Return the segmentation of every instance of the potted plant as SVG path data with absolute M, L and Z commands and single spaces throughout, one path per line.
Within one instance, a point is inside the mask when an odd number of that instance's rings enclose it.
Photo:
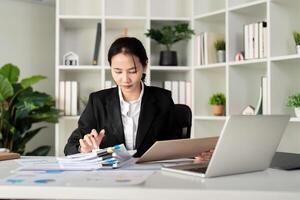
M 36 134 L 47 126 L 32 127 L 33 124 L 40 122 L 47 122 L 54 123 L 58 122 L 59 112 L 55 107 L 55 101 L 51 96 L 45 93 L 33 90 L 32 85 L 46 78 L 43 76 L 37 75 L 26 78 L 18 82 L 20 71 L 17 66 L 10 64 L 6 64 L 0 68 L 0 148 L 6 148 L 13 152 L 24 154 L 26 143 L 32 139 Z M 47 155 L 51 147 L 46 145 L 39 147 L 33 151 L 26 154 L 27 155 Z
M 288 97 L 288 101 L 287 106 L 290 107 L 294 107 L 294 109 L 296 117 L 300 117 L 300 93 L 298 93 L 293 95 L 292 95 Z
M 217 52 L 217 59 L 218 63 L 219 63 L 225 62 L 225 52 L 226 44 L 224 40 L 222 39 L 218 39 L 220 40 L 216 40 L 214 44 L 214 46 Z
M 188 23 L 180 23 L 182 24 L 170 25 L 166 25 L 159 29 L 148 29 L 148 31 L 145 35 L 156 41 L 156 42 L 165 46 L 165 50 L 160 52 L 160 58 L 159 65 L 166 66 L 176 66 L 177 64 L 177 55 L 176 51 L 172 51 L 171 49 L 173 44 L 182 40 L 185 40 L 190 39 L 192 34 L 194 34 L 194 31 L 190 29 Z
M 298 32 L 294 31 L 293 34 L 294 42 L 295 40 L 297 54 L 300 54 L 300 32 Z
M 213 114 L 217 116 L 221 116 L 225 115 L 225 109 L 226 99 L 224 94 L 222 93 L 216 93 L 212 95 L 209 99 L 209 104 L 212 105 L 213 113 Z

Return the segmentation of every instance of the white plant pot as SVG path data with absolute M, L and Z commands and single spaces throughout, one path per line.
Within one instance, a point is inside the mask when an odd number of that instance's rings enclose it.
M 298 108 L 294 108 L 295 113 L 296 117 L 300 117 L 300 107 L 296 107 Z
M 300 54 L 300 45 L 296 45 L 296 48 L 297 54 Z
M 217 61 L 218 63 L 222 63 L 225 62 L 225 58 L 226 52 L 223 50 L 218 50 L 217 53 Z

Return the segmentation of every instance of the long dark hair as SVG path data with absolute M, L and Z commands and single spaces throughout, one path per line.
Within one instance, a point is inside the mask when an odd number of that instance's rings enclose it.
M 119 38 L 113 42 L 108 52 L 108 61 L 111 67 L 111 61 L 112 57 L 120 53 L 122 53 L 134 55 L 138 57 L 144 69 L 146 67 L 148 63 L 148 59 L 145 48 L 144 47 L 140 40 L 134 37 L 122 37 L 120 38 Z M 143 72 L 142 81 L 144 81 L 146 74 L 144 73 Z M 134 60 L 133 58 L 133 61 L 136 68 L 136 66 Z

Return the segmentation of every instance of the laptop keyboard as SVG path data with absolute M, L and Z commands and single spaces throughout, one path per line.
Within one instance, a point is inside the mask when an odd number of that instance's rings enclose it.
M 207 169 L 207 167 L 197 167 L 193 168 L 185 169 L 183 170 L 189 171 L 201 173 L 205 173 Z

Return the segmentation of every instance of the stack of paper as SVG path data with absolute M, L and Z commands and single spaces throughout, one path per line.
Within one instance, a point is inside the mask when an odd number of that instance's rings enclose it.
M 57 158 L 58 162 L 61 169 L 87 170 L 93 170 L 103 168 L 118 168 L 122 166 L 127 163 L 129 163 L 132 157 L 125 147 L 123 143 L 119 145 L 115 145 L 115 146 L 104 149 L 99 149 L 89 153 L 81 153 L 72 155 L 65 157 Z

